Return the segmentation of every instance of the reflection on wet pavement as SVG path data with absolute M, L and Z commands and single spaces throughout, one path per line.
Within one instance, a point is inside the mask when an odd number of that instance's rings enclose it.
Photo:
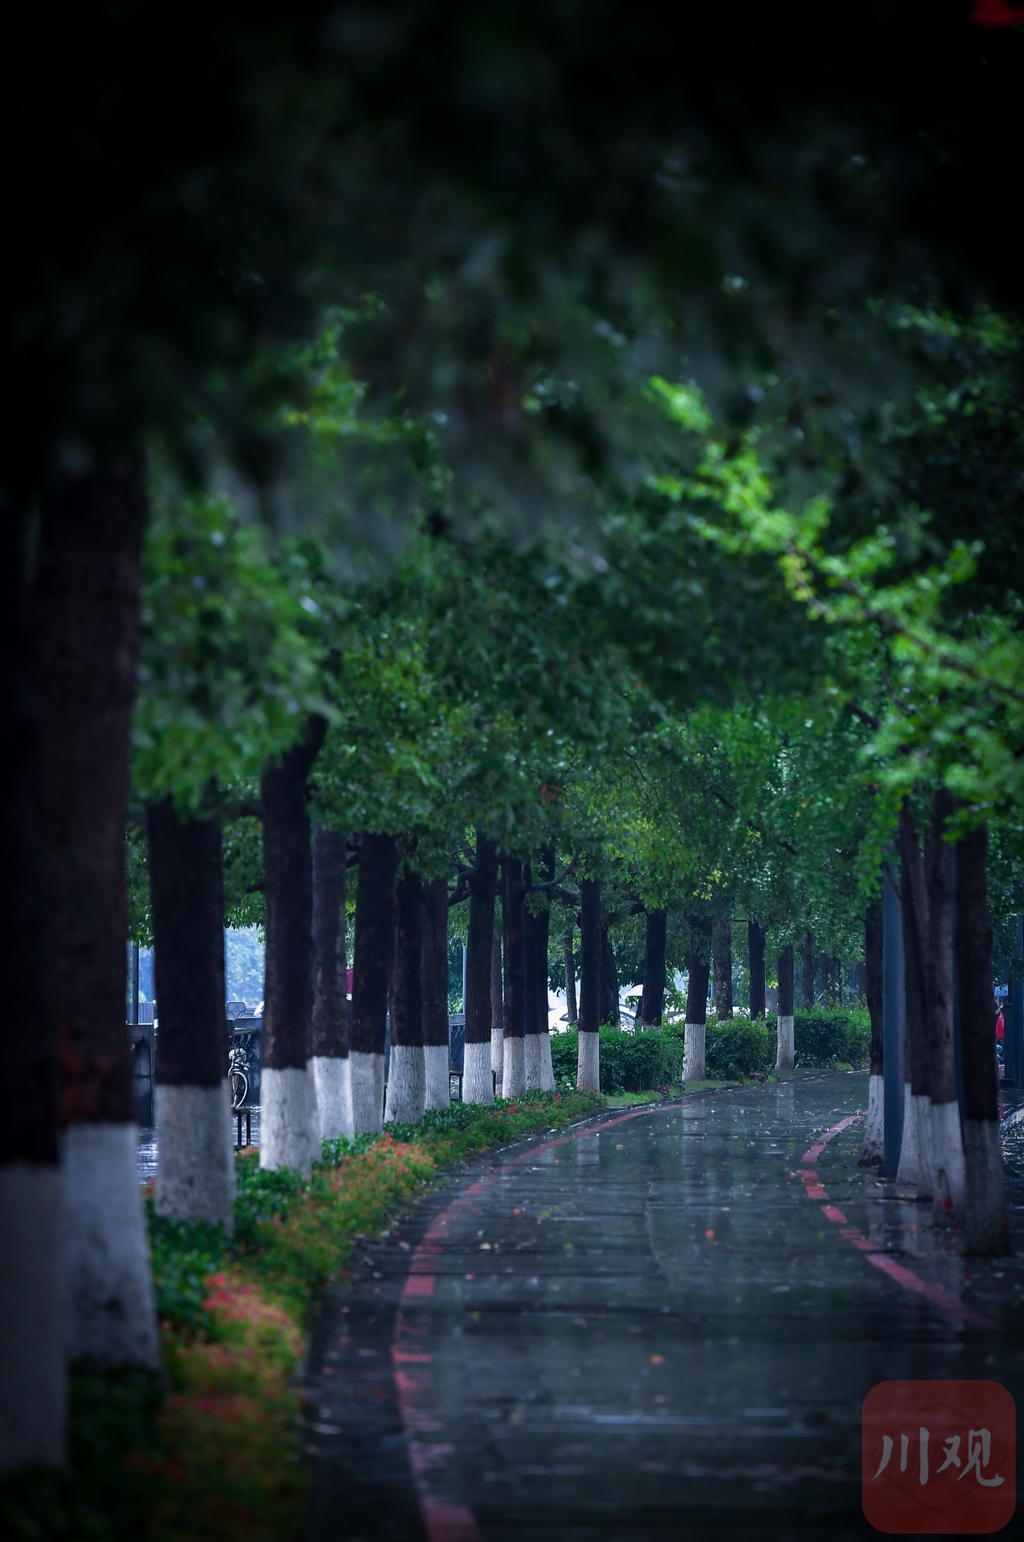
M 778 1084 L 695 1097 L 622 1116 L 607 1113 L 577 1132 L 519 1144 L 479 1164 L 378 1243 L 353 1288 L 328 1291 L 311 1351 L 309 1449 L 315 1469 L 310 1535 L 334 1542 L 363 1538 L 630 1542 L 647 1538 L 849 1538 L 873 1535 L 860 1510 L 860 1406 L 869 1387 L 886 1378 L 990 1377 L 1020 1391 L 1022 1260 L 966 1260 L 956 1232 L 933 1223 L 932 1210 L 857 1166 L 863 1124 L 857 1117 L 813 1154 L 809 1148 L 866 1106 L 866 1075 L 804 1075 Z M 1020 1231 L 1022 1193 L 1014 1189 L 1014 1226 Z

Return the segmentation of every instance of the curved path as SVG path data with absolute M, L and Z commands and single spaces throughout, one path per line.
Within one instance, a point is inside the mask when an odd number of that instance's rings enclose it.
M 1017 1258 L 982 1264 L 961 1258 L 956 1234 L 932 1227 L 930 1212 L 856 1167 L 867 1088 L 865 1075 L 799 1076 L 777 1085 L 709 1094 L 596 1118 L 571 1131 L 519 1143 L 478 1162 L 367 1251 L 350 1286 L 327 1291 L 311 1348 L 306 1440 L 314 1475 L 308 1534 L 318 1542 L 591 1542 L 675 1539 L 840 1539 L 873 1535 L 860 1512 L 860 1404 L 870 1387 L 884 1378 L 991 1377 L 1024 1394 L 1024 1270 Z

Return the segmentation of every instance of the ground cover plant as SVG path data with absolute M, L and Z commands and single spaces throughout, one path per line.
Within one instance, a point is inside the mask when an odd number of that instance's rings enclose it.
M 4 1537 L 121 1542 L 276 1542 L 297 1532 L 304 1482 L 295 1444 L 301 1397 L 295 1381 L 310 1304 L 316 1289 L 342 1270 L 354 1245 L 381 1227 L 445 1168 L 490 1146 L 587 1116 L 598 1106 L 594 1097 L 567 1090 L 496 1101 L 493 1107 L 457 1104 L 408 1126 L 390 1125 L 382 1135 L 324 1142 L 323 1157 L 307 1181 L 287 1170 L 261 1171 L 255 1148 L 238 1154 L 234 1237 L 227 1239 L 221 1227 L 172 1221 L 147 1206 L 164 1366 L 163 1378 L 133 1368 L 121 1372 L 82 1367 L 73 1378 L 70 1461 L 64 1474 L 30 1469 L 6 1487 L 0 1503 L 0 1532 Z

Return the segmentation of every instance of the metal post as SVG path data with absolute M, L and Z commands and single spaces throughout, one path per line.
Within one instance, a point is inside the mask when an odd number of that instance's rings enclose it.
M 904 966 L 901 907 L 893 864 L 886 863 L 884 869 L 883 892 L 883 1025 L 884 1047 L 884 1155 L 883 1170 L 886 1177 L 895 1178 L 898 1167 L 902 1140 L 904 1089 Z
M 130 1021 L 133 1026 L 137 1026 L 139 1021 L 139 973 L 140 951 L 138 942 L 132 942 L 131 947 L 131 994 L 132 1000 Z

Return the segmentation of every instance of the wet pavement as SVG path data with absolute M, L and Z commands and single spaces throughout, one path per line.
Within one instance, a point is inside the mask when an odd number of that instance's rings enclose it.
M 1012 1189 L 1016 1256 L 994 1262 L 965 1259 L 957 1232 L 932 1224 L 931 1212 L 857 1165 L 867 1094 L 866 1075 L 797 1073 L 793 1080 L 601 1115 L 570 1131 L 520 1142 L 472 1165 L 366 1250 L 349 1283 L 326 1291 L 311 1342 L 305 1443 L 313 1477 L 308 1529 L 309 1542 L 514 1542 L 632 1542 L 650 1538 L 809 1542 L 875 1535 L 860 1512 L 860 1403 L 882 1379 L 993 1378 L 1024 1397 L 1024 1191 Z

